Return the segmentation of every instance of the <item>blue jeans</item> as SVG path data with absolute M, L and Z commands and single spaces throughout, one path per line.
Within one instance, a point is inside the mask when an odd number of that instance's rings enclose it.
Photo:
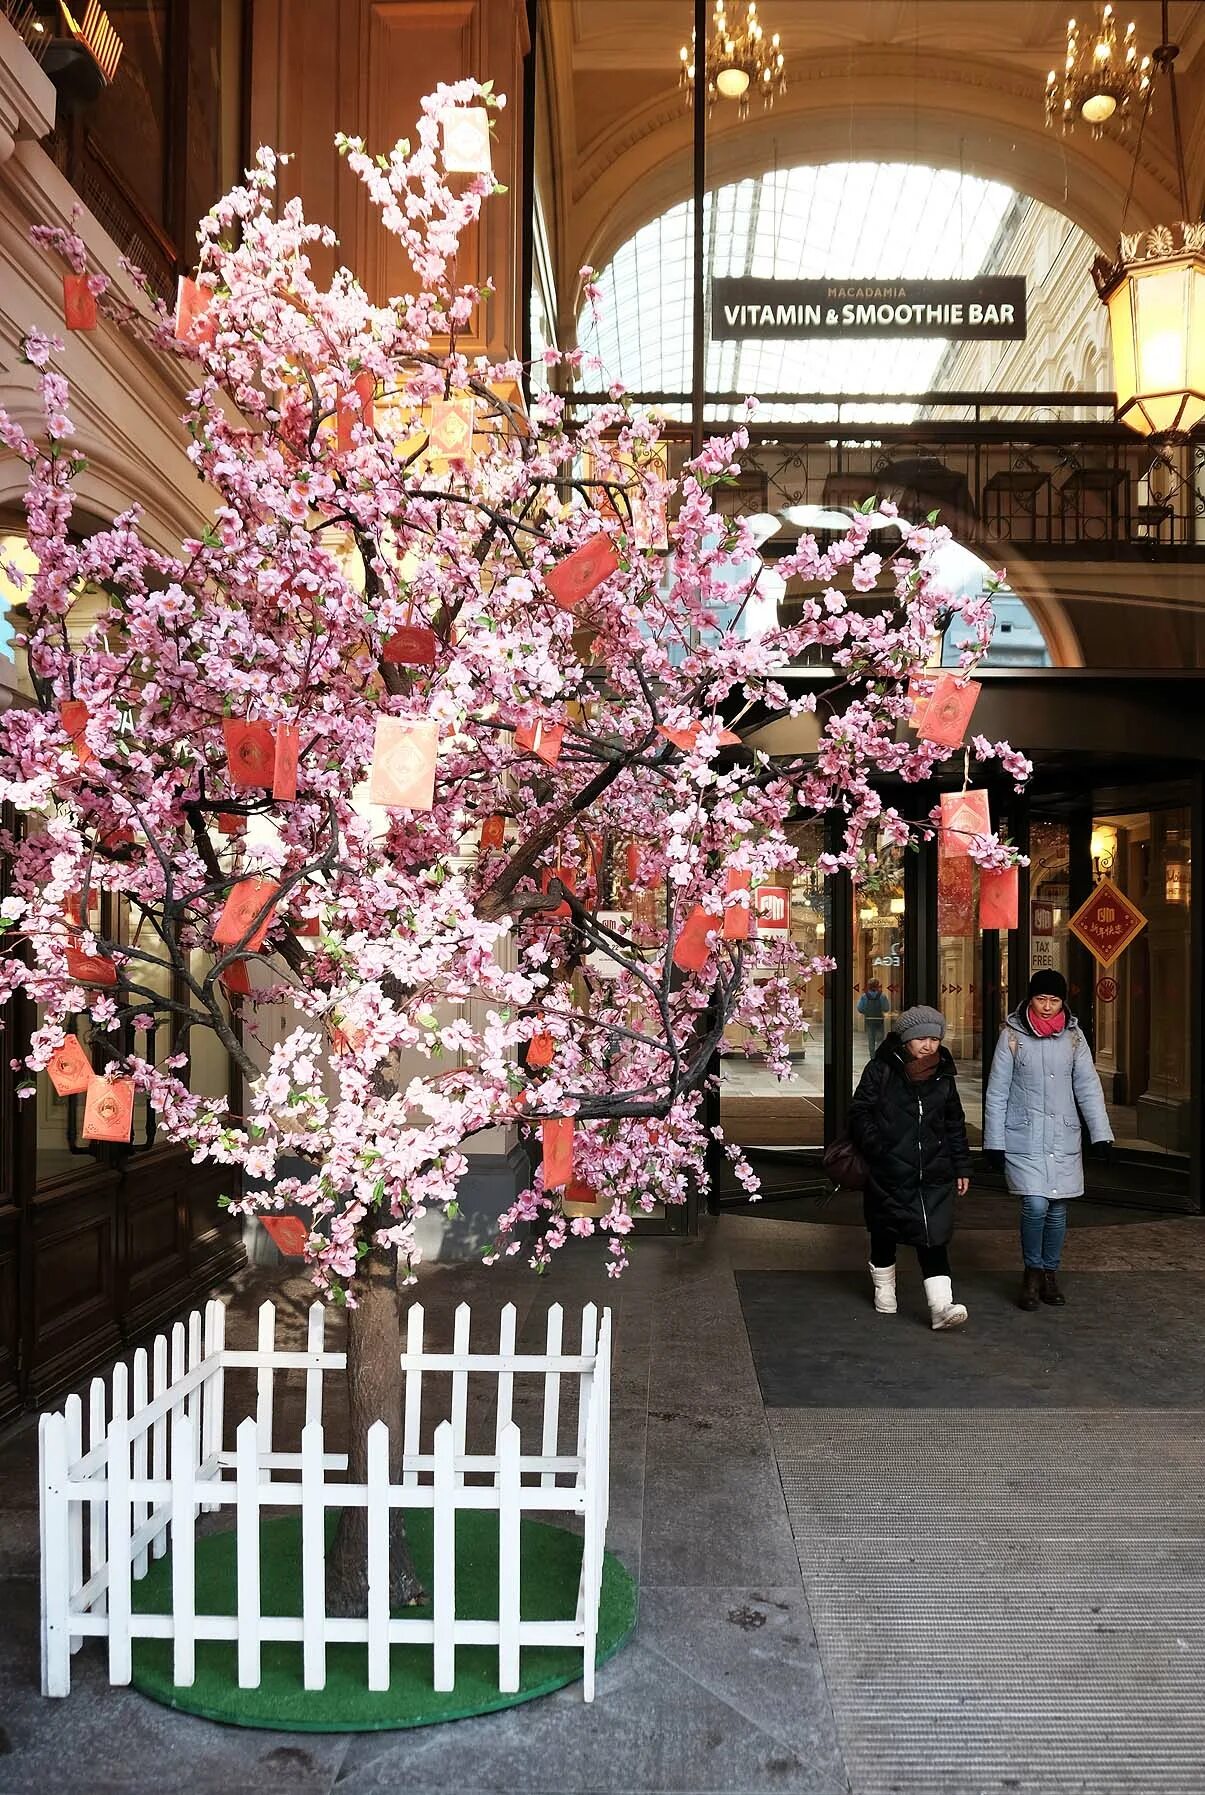
M 1021 1240 L 1025 1267 L 1054 1271 L 1059 1268 L 1062 1249 L 1067 1227 L 1067 1199 L 1049 1199 L 1041 1195 L 1024 1195 L 1022 1199 L 1021 1224 Z

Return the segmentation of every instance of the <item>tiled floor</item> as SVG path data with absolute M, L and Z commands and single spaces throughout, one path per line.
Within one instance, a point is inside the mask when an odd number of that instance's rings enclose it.
M 461 1299 L 487 1318 L 514 1299 L 526 1337 L 538 1338 L 549 1302 L 610 1301 L 616 1312 L 612 1547 L 640 1578 L 641 1619 L 633 1643 L 600 1673 L 596 1704 L 585 1708 L 577 1688 L 505 1713 L 412 1734 L 333 1736 L 235 1731 L 180 1715 L 107 1685 L 101 1653 L 89 1645 L 73 1660 L 73 1692 L 64 1702 L 44 1702 L 37 1690 L 37 1582 L 34 1430 L 27 1426 L 0 1444 L 0 1795 L 326 1795 L 368 1791 L 654 1795 L 878 1792 L 898 1772 L 909 1795 L 976 1795 L 977 1788 L 1042 1787 L 1001 1777 L 987 1783 L 916 1780 L 915 1725 L 899 1739 L 868 1715 L 857 1667 L 878 1651 L 874 1634 L 841 1632 L 847 1604 L 865 1605 L 883 1553 L 884 1514 L 906 1489 L 871 1487 L 872 1455 L 854 1449 L 881 1413 L 915 1428 L 952 1403 L 974 1425 L 993 1353 L 1003 1365 L 1015 1340 L 1011 1377 L 1042 1393 L 1044 1423 L 1055 1427 L 1068 1391 L 1087 1389 L 1094 1361 L 1119 1389 L 1129 1374 L 1155 1392 L 1164 1368 L 1182 1406 L 1192 1366 L 1195 1290 L 1205 1282 L 1205 1228 L 1198 1218 L 1161 1219 L 1082 1209 L 1070 1243 L 1069 1309 L 1027 1318 L 1009 1306 L 1016 1258 L 1011 1205 L 984 1198 L 956 1245 L 956 1267 L 974 1294 L 972 1326 L 960 1339 L 931 1336 L 916 1316 L 900 1315 L 901 1363 L 926 1369 L 926 1406 L 877 1407 L 868 1350 L 876 1323 L 863 1288 L 865 1240 L 850 1204 L 837 1204 L 809 1222 L 727 1214 L 695 1241 L 642 1240 L 627 1278 L 609 1285 L 591 1249 L 566 1260 L 550 1282 L 519 1268 L 435 1267 L 424 1280 L 422 1301 L 443 1330 Z M 852 1517 L 858 1488 L 874 1495 L 877 1533 L 845 1527 L 834 1559 L 815 1519 L 821 1484 L 809 1438 L 823 1415 L 853 1431 L 829 1453 L 850 1466 L 857 1488 L 836 1491 Z M 1195 1572 L 1191 1528 L 1200 1529 L 1201 1488 L 1181 1473 L 1157 1556 L 1168 1601 Z M 743 1289 L 764 1378 L 770 1363 L 751 1295 L 794 1279 L 810 1338 L 773 1323 L 776 1384 L 768 1416 L 740 1303 Z M 290 1328 L 301 1332 L 309 1287 L 247 1274 L 232 1291 L 231 1338 L 249 1336 L 257 1303 L 270 1291 Z M 987 1459 L 978 1507 L 992 1509 L 1027 1436 L 1017 1400 L 992 1412 L 1008 1450 Z M 1163 1659 L 1148 1651 L 1133 1679 L 1160 1714 L 1181 1697 Z M 1146 1338 L 1141 1368 L 1128 1344 L 1143 1312 L 1123 1291 L 1169 1294 L 1158 1341 Z M 942 1766 L 956 1761 L 961 1722 L 954 1708 L 927 1710 Z M 1087 1527 L 1077 1545 L 1079 1570 L 1089 1576 L 1096 1543 L 1119 1564 L 1117 1540 Z M 892 1586 L 907 1617 L 907 1555 L 895 1554 Z M 974 1567 L 973 1510 L 951 1548 Z M 1109 1658 L 1110 1699 L 1125 1695 L 1125 1653 Z M 1001 1746 L 990 1703 L 977 1713 L 978 1736 Z M 901 1479 L 918 1472 L 914 1455 L 898 1446 Z M 963 1618 L 966 1651 L 976 1641 L 976 1609 Z M 1083 1783 L 1078 1795 L 1108 1795 L 1115 1785 Z M 1109 1736 L 1121 1762 L 1128 1742 L 1115 1725 Z M 995 1621 L 983 1637 L 1009 1646 Z M 922 1678 L 926 1662 L 896 1655 Z

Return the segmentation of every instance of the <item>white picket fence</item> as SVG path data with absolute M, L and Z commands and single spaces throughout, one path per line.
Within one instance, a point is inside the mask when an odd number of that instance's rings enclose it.
M 583 1651 L 584 1699 L 592 1700 L 609 1491 L 610 1310 L 583 1309 L 578 1351 L 563 1350 L 563 1309 L 550 1308 L 543 1353 L 516 1353 L 516 1309 L 503 1308 L 496 1350 L 470 1351 L 470 1307 L 457 1308 L 451 1353 L 424 1349 L 424 1309 L 411 1305 L 400 1367 L 404 1380 L 402 1483 L 389 1482 L 389 1432 L 382 1421 L 369 1431 L 367 1482 L 347 1482 L 348 1456 L 326 1451 L 322 1418 L 325 1376 L 344 1372 L 345 1354 L 324 1347 L 326 1309 L 318 1302 L 310 1309 L 306 1350 L 278 1348 L 274 1304 L 262 1305 L 255 1351 L 226 1347 L 224 1305 L 213 1300 L 131 1359 L 91 1384 L 86 1417 L 78 1395 L 40 1419 L 42 1639 L 42 1693 L 62 1697 L 70 1691 L 70 1657 L 90 1635 L 107 1637 L 110 1683 L 129 1684 L 135 1637 L 171 1638 L 175 1685 L 193 1684 L 197 1641 L 234 1640 L 240 1687 L 258 1687 L 264 1641 L 300 1641 L 305 1689 L 324 1687 L 328 1644 L 365 1644 L 368 1689 L 389 1687 L 391 1645 L 431 1645 L 434 1690 L 453 1689 L 458 1646 L 497 1646 L 499 1691 L 517 1691 L 522 1648 L 567 1645 Z M 562 1620 L 524 1621 L 520 1614 L 521 1515 L 533 1513 L 583 1516 L 583 1560 L 575 1614 Z M 429 1618 L 396 1618 L 389 1613 L 389 1520 L 391 1509 L 433 1509 L 434 1559 Z M 499 1619 L 470 1619 L 457 1616 L 455 1545 L 458 1513 L 471 1508 L 498 1511 Z M 367 1615 L 339 1619 L 326 1614 L 326 1510 L 353 1505 L 367 1507 Z M 302 1590 L 299 1616 L 264 1615 L 260 1598 L 260 1516 L 292 1508 L 301 1514 Z M 232 1506 L 236 1514 L 237 1610 L 235 1615 L 198 1613 L 195 1588 L 196 1515 Z M 273 1421 L 279 1378 L 305 1373 L 305 1418 L 298 1451 L 276 1450 Z M 497 1385 L 493 1452 L 467 1452 L 468 1380 L 485 1373 Z M 542 1377 L 539 1451 L 526 1453 L 513 1413 L 515 1377 Z M 171 1544 L 171 1611 L 133 1612 L 132 1589 Z M 254 1373 L 254 1409 L 230 1433 L 228 1373 Z M 450 1374 L 450 1401 L 434 1428 L 424 1426 L 424 1387 L 432 1390 L 429 1374 Z M 562 1401 L 564 1379 L 576 1401 Z

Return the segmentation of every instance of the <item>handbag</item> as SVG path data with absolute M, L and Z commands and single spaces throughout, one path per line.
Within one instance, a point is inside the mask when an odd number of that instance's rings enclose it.
M 823 1169 L 838 1188 L 854 1191 L 864 1191 L 869 1181 L 869 1168 L 847 1132 L 842 1130 L 825 1150 L 822 1160 Z

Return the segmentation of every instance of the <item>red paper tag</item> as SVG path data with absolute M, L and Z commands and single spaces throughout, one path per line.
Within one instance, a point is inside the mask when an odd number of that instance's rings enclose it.
M 224 835 L 229 836 L 241 834 L 245 827 L 246 818 L 239 813 L 219 812 L 217 817 L 219 832 Z
M 68 946 L 66 950 L 66 964 L 69 975 L 79 983 L 113 987 L 118 983 L 117 965 L 106 956 L 86 953 L 77 947 Z
M 544 723 L 537 720 L 519 724 L 515 729 L 514 738 L 516 747 L 534 752 L 547 765 L 555 765 L 561 753 L 565 725 Z
M 276 747 L 271 727 L 266 721 L 248 721 L 244 719 L 226 718 L 222 724 L 230 779 L 235 786 L 272 790 L 275 773 Z
M 972 838 L 991 834 L 991 824 L 989 795 L 986 790 L 968 790 L 961 793 L 941 794 L 941 822 L 940 853 L 947 858 L 968 857 Z
M 555 1045 L 554 1038 L 545 1031 L 537 1031 L 530 1039 L 527 1052 L 526 1063 L 528 1067 L 538 1069 L 545 1068 L 552 1064 Z
M 970 938 L 974 932 L 973 881 L 974 868 L 970 858 L 963 856 L 952 857 L 947 854 L 938 860 L 938 892 L 937 901 L 939 938 Z
M 264 1216 L 259 1218 L 267 1234 L 279 1251 L 286 1257 L 303 1258 L 310 1231 L 299 1217 L 282 1216 Z
M 418 625 L 403 625 L 386 640 L 382 650 L 382 658 L 388 663 L 400 665 L 431 666 L 435 664 L 437 652 L 437 638 L 429 627 Z
M 272 795 L 276 801 L 291 801 L 296 798 L 299 748 L 299 731 L 296 725 L 280 723 L 275 726 Z
M 94 1076 L 88 1084 L 81 1138 L 94 1141 L 127 1142 L 131 1139 L 135 1086 L 131 1079 L 110 1079 Z
M 85 763 L 94 758 L 93 752 L 84 738 L 84 732 L 90 719 L 90 713 L 85 702 L 78 699 L 63 700 L 59 706 L 59 717 L 61 725 L 71 742 L 75 752 L 81 762 Z
M 377 719 L 369 788 L 369 802 L 386 808 L 428 811 L 433 807 L 438 735 L 436 723 L 425 719 L 405 719 L 381 716 Z
M 492 169 L 488 110 L 483 107 L 460 107 L 447 109 L 440 117 L 443 140 L 443 159 L 445 171 L 451 173 L 491 173 Z
M 925 710 L 929 701 L 928 697 L 923 690 L 923 681 L 913 679 L 908 681 L 907 694 L 911 707 L 908 722 L 911 728 L 918 729 L 923 719 Z
M 84 919 L 81 893 L 73 892 L 64 901 L 64 915 L 67 921 L 73 928 L 80 929 L 84 927 Z M 89 915 L 99 912 L 99 893 L 94 889 L 90 889 L 88 899 L 88 911 Z
M 701 722 L 696 722 L 683 729 L 672 729 L 666 726 L 658 725 L 658 733 L 684 752 L 693 750 L 704 727 Z M 739 746 L 741 742 L 740 736 L 725 728 L 715 728 L 708 724 L 708 732 L 714 732 L 721 746 Z
M 680 970 L 696 972 L 702 970 L 711 953 L 707 938 L 709 934 L 721 930 L 721 918 L 706 910 L 700 905 L 695 905 L 678 931 L 673 950 L 673 962 Z
M 723 938 L 727 940 L 746 940 L 750 935 L 752 916 L 751 905 L 725 906 L 723 917 Z M 726 896 L 751 889 L 751 873 L 746 869 L 729 869 L 726 873 Z
M 937 681 L 917 728 L 921 738 L 935 744 L 952 748 L 961 745 L 981 690 L 981 683 L 972 679 L 960 684 L 951 674 L 943 674 Z
M 55 1050 L 47 1064 L 47 1072 L 53 1086 L 58 1095 L 64 1096 L 82 1093 L 88 1089 L 94 1074 L 92 1064 L 77 1035 L 68 1034 L 62 1046 Z
M 99 844 L 101 851 L 107 854 L 113 854 L 125 847 L 133 845 L 136 839 L 134 831 L 127 827 L 119 827 L 106 832 L 101 836 Z
M 500 814 L 494 814 L 485 819 L 481 827 L 480 843 L 481 849 L 500 849 L 504 846 L 506 818 Z
M 541 876 L 541 891 L 547 893 L 554 878 L 559 879 L 565 890 L 577 896 L 576 876 L 571 868 L 563 865 L 543 869 Z M 571 908 L 567 902 L 562 902 L 553 911 L 541 913 L 546 916 L 550 915 L 555 920 L 569 917 L 572 913 Z
M 980 870 L 979 921 L 983 931 L 1001 930 L 1014 931 L 1018 926 L 1019 891 L 1018 868 L 1014 866 L 1000 871 Z
M 213 939 L 216 944 L 229 947 L 239 946 L 248 952 L 257 952 L 262 945 L 273 918 L 274 908 L 272 902 L 279 890 L 277 883 L 257 877 L 248 877 L 237 882 L 228 896 L 214 928 Z M 264 905 L 269 906 L 253 932 L 244 940 Z
M 355 447 L 352 436 L 353 427 L 362 424 L 370 429 L 373 424 L 373 401 L 375 393 L 375 378 L 370 372 L 363 371 L 354 378 L 351 392 L 341 395 L 337 406 L 336 439 L 337 452 L 344 453 Z
M 212 289 L 200 286 L 189 277 L 179 277 L 177 303 L 173 331 L 178 340 L 196 345 L 211 342 L 214 335 L 213 321 L 207 315 L 213 299 Z
M 316 916 L 290 916 L 287 921 L 292 933 L 299 938 L 305 938 L 318 937 L 320 933 L 320 919 Z
M 475 459 L 472 443 L 474 424 L 474 403 L 470 400 L 434 400 L 430 402 L 428 428 L 428 455 L 446 460 L 470 463 Z
M 572 1176 L 574 1122 L 568 1118 L 545 1119 L 541 1125 L 543 1161 L 543 1182 L 546 1190 L 567 1184 Z
M 566 1186 L 562 1203 L 562 1212 L 569 1217 L 586 1216 L 598 1217 L 609 1212 L 609 1206 L 605 1199 L 599 1198 L 594 1188 L 583 1179 L 571 1179 Z
M 610 537 L 603 531 L 591 537 L 554 566 L 544 570 L 545 585 L 561 609 L 571 612 L 588 597 L 607 579 L 619 570 L 619 563 Z
M 231 995 L 242 997 L 250 995 L 252 990 L 247 962 L 241 958 L 233 961 L 222 970 L 219 976 L 222 984 Z
M 85 274 L 63 273 L 64 317 L 66 329 L 74 331 L 87 331 L 95 329 L 97 324 L 97 311 L 96 300 Z

